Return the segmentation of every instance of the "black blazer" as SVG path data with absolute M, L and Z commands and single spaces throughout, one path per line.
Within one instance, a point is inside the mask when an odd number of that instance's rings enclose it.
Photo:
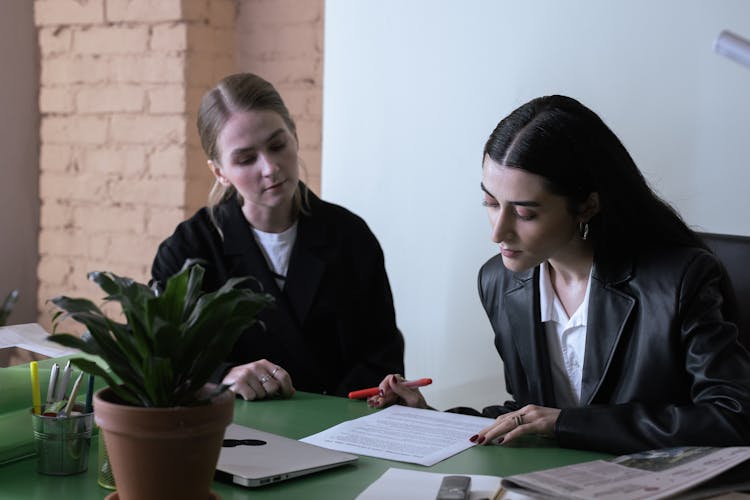
M 383 253 L 375 237 L 362 219 L 342 207 L 327 203 L 310 193 L 310 215 L 300 214 L 296 241 L 292 250 L 285 288 L 282 292 L 276 283 L 237 201 L 233 199 L 219 205 L 216 218 L 223 234 L 223 239 L 210 220 L 208 209 L 204 208 L 178 226 L 173 235 L 160 245 L 152 267 L 152 278 L 162 286 L 167 278 L 179 270 L 187 258 L 200 258 L 207 262 L 203 288 L 207 291 L 217 290 L 228 278 L 251 275 L 258 279 L 255 288 L 272 294 L 276 299 L 275 306 L 265 310 L 258 316 L 265 326 L 256 325 L 242 335 L 226 363 L 214 376 L 217 381 L 233 366 L 265 358 L 288 371 L 297 390 L 345 396 L 351 390 L 375 386 L 389 373 L 403 373 L 404 340 L 396 325 L 391 290 L 384 266 Z
M 581 407 L 563 408 L 556 423 L 555 434 L 561 446 L 620 453 L 663 447 L 686 445 L 750 445 L 750 354 L 739 342 L 734 317 L 727 317 L 719 286 L 723 270 L 714 256 L 707 251 L 693 248 L 675 248 L 668 250 L 645 251 L 637 258 L 609 265 L 596 260 L 592 276 L 582 383 Z M 482 267 L 479 274 L 479 294 L 495 333 L 495 345 L 503 361 L 507 390 L 516 400 L 504 406 L 486 408 L 484 414 L 494 416 L 530 403 L 556 408 L 544 328 L 540 321 L 538 268 L 516 274 L 504 269 L 501 256 L 495 256 Z

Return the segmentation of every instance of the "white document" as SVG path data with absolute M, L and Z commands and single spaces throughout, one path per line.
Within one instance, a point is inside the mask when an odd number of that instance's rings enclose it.
M 0 327 L 0 348 L 11 347 L 18 347 L 50 357 L 58 357 L 81 352 L 77 350 L 46 340 L 49 335 L 38 323 L 29 323 L 9 326 Z
M 393 500 L 434 500 L 444 477 L 453 474 L 447 474 L 418 471 L 395 468 L 390 468 L 355 498 L 359 500 L 380 500 L 384 499 Z M 478 475 L 467 475 L 471 478 L 470 495 L 470 500 L 492 499 L 513 500 L 529 499 L 533 498 L 522 494 L 507 492 L 499 492 L 501 477 Z
M 394 405 L 378 412 L 339 424 L 321 432 L 300 440 L 302 441 L 331 449 L 392 460 L 431 466 L 474 445 L 468 439 L 495 420 L 487 418 L 406 407 Z

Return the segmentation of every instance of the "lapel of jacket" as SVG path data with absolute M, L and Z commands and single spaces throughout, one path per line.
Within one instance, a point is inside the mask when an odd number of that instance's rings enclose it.
M 301 215 L 299 219 L 297 237 L 291 256 L 287 277 L 285 292 L 290 304 L 300 324 L 304 323 L 319 287 L 320 282 L 325 270 L 325 262 L 318 254 L 326 244 L 325 226 L 320 218 Z M 313 205 L 312 210 L 318 208 Z
M 251 225 L 246 220 L 239 204 L 231 201 L 222 206 L 221 217 L 219 223 L 223 234 L 224 250 L 229 265 L 227 271 L 229 277 L 252 276 L 260 283 L 261 289 L 278 297 L 281 293 L 264 257 L 254 238 Z
M 542 326 L 540 322 L 538 280 L 538 267 L 527 271 L 516 274 L 517 286 L 508 290 L 504 299 L 508 305 L 502 309 L 506 312 L 516 349 L 528 378 L 539 376 L 539 380 L 530 380 L 528 385 L 530 401 L 536 404 L 551 406 L 555 405 L 554 391 L 552 387 L 549 357 Z
M 584 363 L 582 375 L 581 406 L 591 404 L 602 383 L 622 334 L 635 305 L 635 298 L 616 288 L 618 284 L 628 281 L 631 277 L 634 264 L 632 260 L 618 268 L 596 263 L 592 275 Z

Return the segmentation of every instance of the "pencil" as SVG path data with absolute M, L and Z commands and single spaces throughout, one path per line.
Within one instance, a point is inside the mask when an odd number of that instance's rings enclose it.
M 33 414 L 41 414 L 41 396 L 39 380 L 38 363 L 39 362 L 33 361 L 30 364 L 30 370 L 32 390 Z
M 70 394 L 67 405 L 63 411 L 61 416 L 66 417 L 70 416 L 74 406 L 76 397 L 83 378 L 83 372 L 81 372 L 75 381 Z

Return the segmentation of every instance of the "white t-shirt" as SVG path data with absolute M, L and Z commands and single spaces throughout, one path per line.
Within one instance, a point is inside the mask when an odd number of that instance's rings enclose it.
M 291 253 L 297 234 L 297 221 L 291 227 L 280 233 L 270 233 L 261 231 L 253 227 L 252 229 L 256 240 L 280 289 L 284 289 L 289 263 Z
M 581 406 L 582 369 L 584 361 L 587 330 L 587 323 L 591 278 L 590 272 L 585 296 L 579 308 L 569 318 L 552 285 L 548 268 L 549 263 L 545 262 L 540 267 L 539 279 L 541 320 L 545 328 L 546 338 L 550 357 L 554 391 L 557 403 L 560 408 Z

